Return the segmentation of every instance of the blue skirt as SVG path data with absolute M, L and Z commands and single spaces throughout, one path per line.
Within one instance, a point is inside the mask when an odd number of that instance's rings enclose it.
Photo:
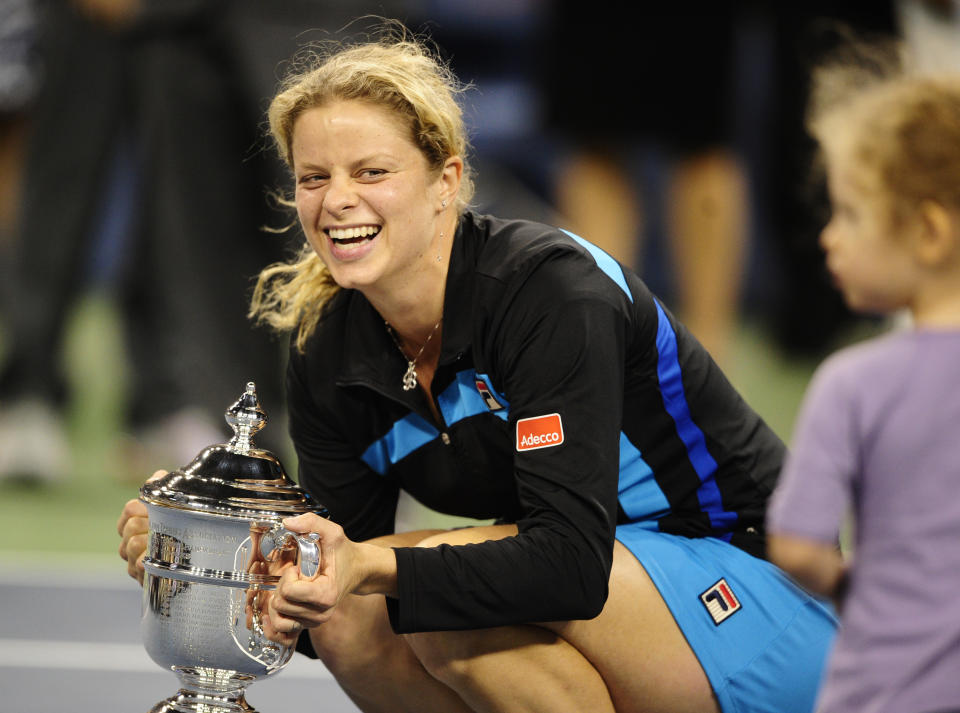
M 813 710 L 838 622 L 831 606 L 801 589 L 774 565 L 715 538 L 690 538 L 645 530 L 645 522 L 618 526 L 616 538 L 636 556 L 658 589 L 703 668 L 724 713 L 809 713 Z

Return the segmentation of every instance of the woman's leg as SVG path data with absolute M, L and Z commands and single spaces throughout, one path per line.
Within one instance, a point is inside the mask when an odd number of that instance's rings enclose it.
M 616 541 L 609 596 L 601 614 L 594 619 L 533 626 L 406 635 L 413 651 L 429 673 L 450 686 L 477 712 L 498 711 L 614 711 L 618 713 L 711 713 L 719 710 L 708 679 L 652 581 L 634 556 Z M 440 533 L 424 540 L 420 545 L 459 544 L 501 538 L 517 532 L 514 527 L 479 527 Z
M 636 558 L 619 542 L 615 542 L 614 559 L 608 599 L 601 614 L 592 620 L 562 622 L 544 625 L 569 642 L 597 669 L 605 681 L 618 713 L 670 712 L 675 713 L 710 713 L 720 711 L 705 673 L 654 584 Z
M 530 711 L 614 713 L 606 686 L 594 667 L 560 636 L 537 626 L 506 627 L 466 632 L 448 632 L 398 636 L 391 630 L 383 596 L 349 596 L 338 607 L 335 615 L 326 623 L 310 630 L 311 642 L 318 655 L 354 703 L 366 713 L 401 713 L 405 711 L 452 713 L 499 711 L 514 713 Z M 386 547 L 419 545 L 430 546 L 444 542 L 454 544 L 502 538 L 516 533 L 515 526 L 471 528 L 461 530 L 405 533 L 369 541 Z
M 309 631 L 314 649 L 353 701 L 367 713 L 410 711 L 452 713 L 594 712 L 598 713 L 685 712 L 708 713 L 719 710 L 705 675 L 645 570 L 625 547 L 616 542 L 609 597 L 602 613 L 593 620 L 451 632 L 427 633 L 397 636 L 389 625 L 383 596 L 352 596 L 343 602 L 330 622 Z M 513 526 L 489 526 L 450 531 L 405 533 L 373 541 L 388 546 L 459 544 L 503 538 L 517 533 Z
M 321 626 L 308 630 L 313 648 L 353 702 L 366 713 L 396 713 L 438 711 L 453 713 L 472 713 L 470 709 L 454 691 L 428 674 L 403 637 L 394 634 L 388 620 L 384 597 L 379 595 L 350 595 L 341 602 L 332 618 Z M 439 531 L 420 531 L 389 536 L 369 541 L 386 547 L 411 546 Z

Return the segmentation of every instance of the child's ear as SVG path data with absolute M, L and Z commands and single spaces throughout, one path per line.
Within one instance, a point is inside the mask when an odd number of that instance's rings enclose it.
M 948 210 L 938 202 L 930 200 L 924 200 L 919 207 L 919 223 L 918 238 L 915 245 L 915 253 L 921 264 L 931 267 L 939 266 L 949 259 L 954 253 L 960 240 L 960 221 L 957 214 Z

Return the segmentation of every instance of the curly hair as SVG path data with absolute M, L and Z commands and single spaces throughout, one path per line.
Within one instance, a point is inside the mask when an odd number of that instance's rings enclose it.
M 882 46 L 872 45 L 868 55 L 861 50 L 857 58 L 823 64 L 814 75 L 813 94 L 806 125 L 828 161 L 843 156 L 859 182 L 881 197 L 892 225 L 896 226 L 925 200 L 934 200 L 950 210 L 960 210 L 960 76 L 957 72 L 919 73 L 910 64 L 900 45 L 893 43 Z
M 269 130 L 280 156 L 293 169 L 293 132 L 297 119 L 306 110 L 339 100 L 362 100 L 387 108 L 409 126 L 410 139 L 426 158 L 429 168 L 439 174 L 449 156 L 459 156 L 465 163 L 456 204 L 458 212 L 465 210 L 473 194 L 473 184 L 467 160 L 469 145 L 458 98 L 466 89 L 425 39 L 415 37 L 399 23 L 391 22 L 380 28 L 378 39 L 309 49 L 293 61 L 293 71 L 282 83 L 268 110 Z M 339 289 L 327 267 L 308 244 L 304 243 L 296 257 L 291 262 L 271 264 L 260 273 L 253 292 L 249 316 L 279 331 L 296 331 L 295 346 L 302 351 L 322 315 L 324 307 Z M 280 199 L 286 206 L 294 205 L 289 199 Z

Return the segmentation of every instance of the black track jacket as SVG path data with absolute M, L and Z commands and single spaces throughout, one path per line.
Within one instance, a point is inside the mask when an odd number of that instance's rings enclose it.
M 606 596 L 615 526 L 634 521 L 650 529 L 692 537 L 715 536 L 762 557 L 764 508 L 785 454 L 782 442 L 741 399 L 705 351 L 633 274 L 597 248 L 566 232 L 532 222 L 465 213 L 454 238 L 446 288 L 440 361 L 432 387 L 443 423 L 435 422 L 422 390 L 401 391 L 406 364 L 378 314 L 358 291 L 343 290 L 333 298 L 303 355 L 292 349 L 286 393 L 302 483 L 356 541 L 392 532 L 398 493 L 401 487 L 431 509 L 455 515 L 517 522 L 518 537 L 458 547 L 397 548 L 399 597 L 387 599 L 391 622 L 396 632 L 468 629 L 531 622 L 591 618 L 600 612 Z

